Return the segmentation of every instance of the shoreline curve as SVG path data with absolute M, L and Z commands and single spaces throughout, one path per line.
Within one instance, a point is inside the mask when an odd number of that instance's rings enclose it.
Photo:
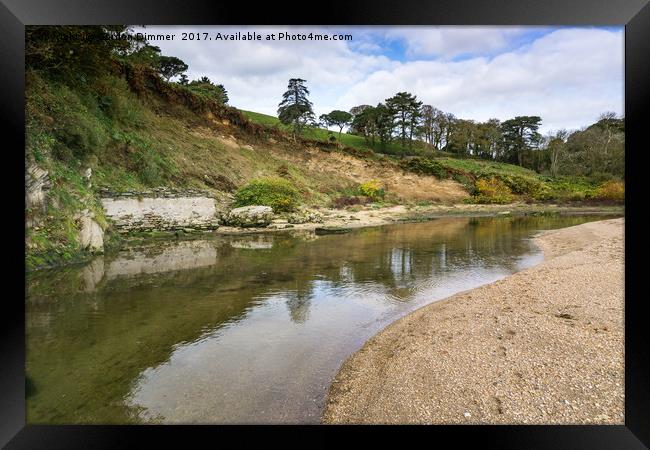
M 424 306 L 392 323 L 366 342 L 363 347 L 345 361 L 330 386 L 322 419 L 324 423 L 423 424 L 624 424 L 624 217 L 542 232 L 533 239 L 545 257 L 540 263 L 497 281 Z

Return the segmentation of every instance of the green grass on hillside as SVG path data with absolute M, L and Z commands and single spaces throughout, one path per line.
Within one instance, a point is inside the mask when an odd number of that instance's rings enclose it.
M 377 153 L 382 153 L 392 155 L 401 155 L 405 152 L 398 143 L 394 142 L 388 143 L 384 149 L 379 143 L 372 145 L 365 141 L 365 137 L 346 133 L 341 133 L 340 142 L 343 146 L 352 147 L 365 150 L 371 150 Z M 255 112 L 239 110 L 253 122 L 270 127 L 275 127 L 289 133 L 292 127 L 282 124 L 278 118 L 276 117 Z M 303 137 L 323 141 L 328 141 L 330 136 L 334 136 L 338 142 L 339 136 L 338 131 L 333 131 L 321 128 L 309 127 L 303 133 Z M 407 149 L 406 153 L 411 155 L 428 156 L 442 152 L 435 152 L 426 148 L 422 142 L 416 142 L 412 149 Z
M 467 201 L 477 203 L 506 203 L 515 200 L 531 202 L 556 202 L 563 203 L 579 201 L 622 201 L 620 191 L 624 190 L 623 182 L 615 182 L 617 186 L 608 186 L 593 179 L 576 176 L 564 176 L 552 177 L 539 174 L 532 170 L 511 164 L 473 159 L 458 159 L 446 157 L 432 158 L 418 158 L 401 161 L 402 166 L 405 170 L 420 174 L 430 174 L 442 179 L 452 179 L 464 185 L 473 196 Z M 613 190 L 620 193 L 607 193 Z

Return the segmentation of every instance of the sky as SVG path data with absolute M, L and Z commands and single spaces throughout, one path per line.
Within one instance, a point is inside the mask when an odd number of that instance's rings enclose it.
M 624 27 L 552 27 L 418 26 L 396 27 L 370 26 L 347 27 L 243 26 L 146 26 L 133 29 L 149 34 L 173 34 L 175 39 L 150 41 L 164 54 L 178 57 L 189 65 L 187 73 L 190 80 L 206 76 L 215 83 L 224 85 L 229 94 L 229 104 L 238 108 L 274 115 L 290 78 L 305 78 L 316 117 L 336 109 L 347 110 L 359 104 L 375 105 L 401 91 L 411 92 L 423 102 L 463 119 L 483 121 L 493 118 L 504 120 L 520 115 L 537 115 L 542 117 L 542 133 L 563 128 L 571 130 L 590 125 L 605 111 L 624 114 Z M 281 32 L 293 35 L 323 34 L 352 35 L 352 40 L 298 40 L 278 39 Z M 236 32 L 261 34 L 262 40 L 219 40 L 216 33 L 231 35 Z M 181 40 L 183 32 L 200 33 L 201 40 Z M 205 32 L 213 40 L 203 40 Z M 265 40 L 273 33 L 275 40 Z

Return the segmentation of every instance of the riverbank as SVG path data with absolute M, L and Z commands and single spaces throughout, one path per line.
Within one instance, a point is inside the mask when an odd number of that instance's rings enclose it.
M 624 424 L 624 267 L 623 218 L 589 223 L 543 233 L 534 240 L 543 250 L 545 259 L 541 264 L 496 282 L 423 307 L 392 324 L 370 340 L 345 362 L 332 384 L 323 418 L 324 423 L 535 424 Z
M 410 205 L 399 205 L 380 207 L 367 206 L 363 207 L 359 206 L 346 209 L 322 209 L 317 211 L 323 218 L 322 223 L 286 224 L 272 224 L 268 227 L 262 228 L 242 228 L 222 226 L 213 233 L 218 234 L 242 234 L 272 232 L 280 230 L 304 230 L 311 231 L 318 227 L 331 227 L 358 228 L 384 225 L 392 223 L 425 221 L 445 217 L 484 217 L 506 215 L 516 216 L 553 214 L 564 215 L 586 215 L 590 214 L 601 215 L 624 215 L 624 205 L 586 205 L 572 206 L 564 205 L 515 203 L 502 205 L 456 204 Z

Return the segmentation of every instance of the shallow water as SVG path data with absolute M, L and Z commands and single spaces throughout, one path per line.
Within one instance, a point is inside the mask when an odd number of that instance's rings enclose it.
M 126 423 L 151 421 L 169 423 L 318 423 L 329 384 L 344 360 L 387 324 L 423 305 L 496 280 L 541 261 L 543 255 L 531 244 L 530 237 L 540 230 L 564 227 L 604 218 L 596 216 L 567 216 L 561 217 L 447 218 L 427 222 L 360 229 L 344 235 L 317 236 L 307 233 L 212 237 L 208 239 L 154 242 L 125 249 L 116 255 L 97 258 L 85 266 L 39 272 L 28 277 L 26 307 L 27 331 L 27 393 L 28 423 Z

